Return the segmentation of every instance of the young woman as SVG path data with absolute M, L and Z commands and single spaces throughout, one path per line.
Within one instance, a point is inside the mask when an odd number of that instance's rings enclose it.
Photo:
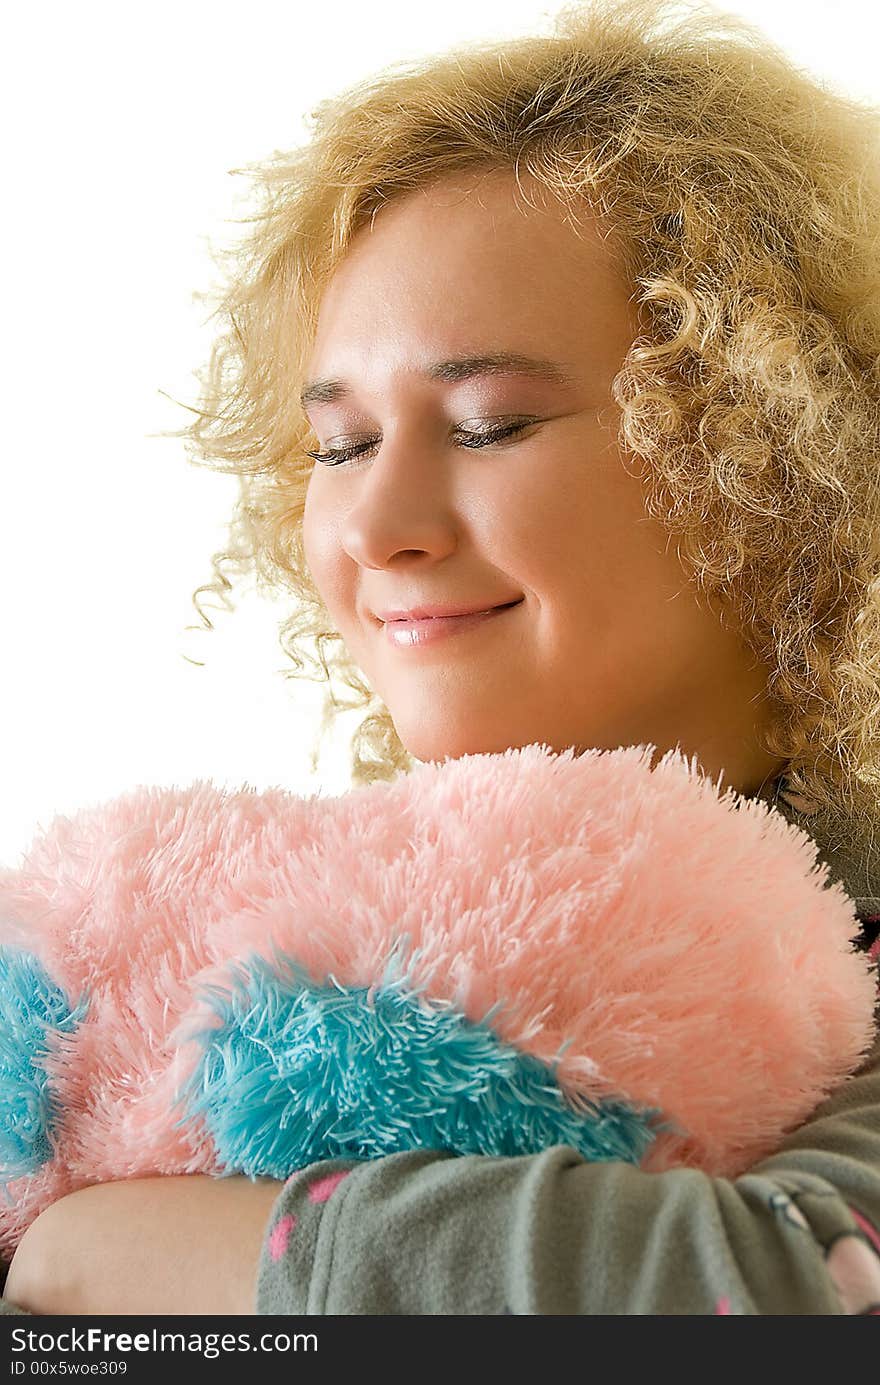
M 353 743 L 353 781 L 395 777 L 419 762 L 540 742 L 556 747 L 679 746 L 745 795 L 765 797 L 809 831 L 856 901 L 870 947 L 880 912 L 880 876 L 874 846 L 880 764 L 880 114 L 825 91 L 747 26 L 705 10 L 674 21 L 652 0 L 562 10 L 552 36 L 470 47 L 387 74 L 318 108 L 312 141 L 262 169 L 266 210 L 234 263 L 200 417 L 188 432 L 204 458 L 241 476 L 236 543 L 221 557 L 298 596 L 284 635 L 314 640 L 325 676 L 335 672 L 368 711 Z M 454 1156 L 436 1149 L 313 1165 L 287 1180 L 157 1178 L 90 1187 L 56 1203 L 27 1232 L 12 1264 L 5 1297 L 27 1311 L 61 1313 L 571 1314 L 880 1313 L 880 1049 L 863 1068 L 770 1158 L 734 1181 L 681 1169 L 655 1176 L 618 1161 L 592 1165 L 563 1145 L 529 1157 Z

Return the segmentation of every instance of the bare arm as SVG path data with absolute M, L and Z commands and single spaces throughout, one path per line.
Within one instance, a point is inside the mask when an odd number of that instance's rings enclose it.
M 4 1299 L 32 1313 L 69 1315 L 100 1314 L 135 1315 L 253 1314 L 258 1259 L 266 1222 L 283 1185 L 276 1180 L 190 1175 L 154 1177 L 93 1185 L 62 1198 L 41 1214 L 25 1233 L 14 1256 L 4 1290 Z

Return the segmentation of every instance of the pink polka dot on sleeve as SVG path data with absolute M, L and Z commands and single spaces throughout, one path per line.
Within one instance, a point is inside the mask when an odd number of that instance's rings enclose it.
M 317 1180 L 308 1187 L 308 1195 L 311 1202 L 319 1203 L 326 1202 L 344 1178 L 348 1176 L 349 1170 L 341 1170 Z
M 286 1214 L 277 1222 L 270 1235 L 268 1245 L 270 1255 L 273 1261 L 277 1262 L 284 1254 L 287 1248 L 289 1237 L 297 1222 L 296 1216 L 292 1214 Z

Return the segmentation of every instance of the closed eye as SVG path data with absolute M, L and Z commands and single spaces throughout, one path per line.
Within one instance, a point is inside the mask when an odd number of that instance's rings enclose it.
M 519 422 L 475 431 L 458 428 L 453 435 L 464 447 L 473 449 L 485 447 L 521 433 L 538 420 L 534 419 L 527 419 Z M 377 439 L 368 439 L 360 443 L 337 449 L 331 449 L 325 452 L 307 451 L 305 455 L 327 466 L 337 466 L 365 455 L 377 446 Z

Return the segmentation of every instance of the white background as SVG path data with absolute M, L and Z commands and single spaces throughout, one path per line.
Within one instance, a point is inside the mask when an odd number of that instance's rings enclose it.
M 210 557 L 224 542 L 236 481 L 190 464 L 181 441 L 146 435 L 183 426 L 189 416 L 165 397 L 197 403 L 196 375 L 211 347 L 206 308 L 192 298 L 217 280 L 208 247 L 237 241 L 248 180 L 229 171 L 303 141 L 303 118 L 319 100 L 388 64 L 443 49 L 459 40 L 549 31 L 555 8 L 521 0 L 446 0 L 438 7 L 348 0 L 313 7 L 275 0 L 156 0 L 144 5 L 78 2 L 16 4 L 4 20 L 2 216 L 4 413 L 2 591 L 0 863 L 14 866 L 38 827 L 139 784 L 185 784 L 202 777 L 224 785 L 282 786 L 297 792 L 342 792 L 349 786 L 347 742 L 359 713 L 340 719 L 341 738 L 310 779 L 307 755 L 320 702 L 317 684 L 285 681 L 277 628 L 285 608 L 256 595 L 251 583 L 235 589 L 236 612 L 210 611 L 215 630 L 200 634 L 190 593 L 211 576 Z M 727 8 L 753 20 L 801 64 L 857 98 L 880 101 L 880 25 L 874 0 L 744 0 Z

